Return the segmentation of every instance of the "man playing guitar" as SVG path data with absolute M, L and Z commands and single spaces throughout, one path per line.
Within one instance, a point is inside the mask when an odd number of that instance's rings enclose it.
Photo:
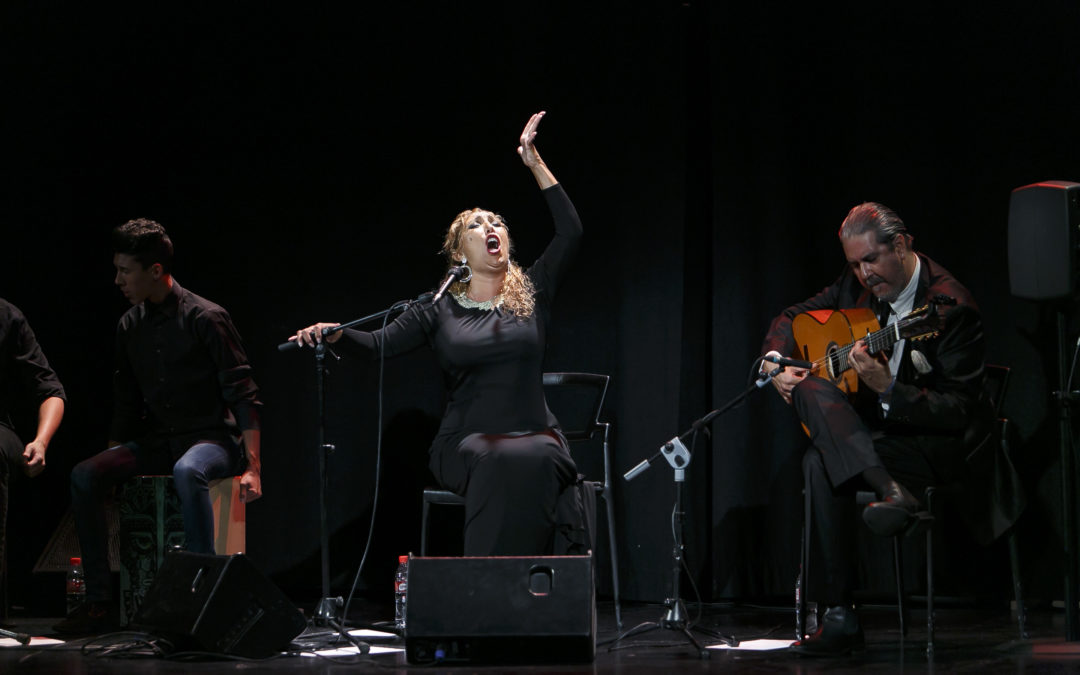
M 912 249 L 912 238 L 902 220 L 890 209 L 878 203 L 865 203 L 851 209 L 838 233 L 848 266 L 834 283 L 802 303 L 792 305 L 774 319 L 761 349 L 767 356 L 791 356 L 814 363 L 813 371 L 789 367 L 772 374 L 779 366 L 765 359 L 761 366 L 783 399 L 794 407 L 812 441 L 802 463 L 811 507 L 812 541 L 821 551 L 825 569 L 811 577 L 822 582 L 815 595 L 826 610 L 818 630 L 791 647 L 801 654 L 838 654 L 861 648 L 865 640 L 850 600 L 856 575 L 852 521 L 853 492 L 868 486 L 879 496 L 863 513 L 864 522 L 878 535 L 891 535 L 905 530 L 920 505 L 916 497 L 927 487 L 958 476 L 969 444 L 984 437 L 990 421 L 990 408 L 981 398 L 984 375 L 984 337 L 979 311 L 967 289 L 937 263 Z

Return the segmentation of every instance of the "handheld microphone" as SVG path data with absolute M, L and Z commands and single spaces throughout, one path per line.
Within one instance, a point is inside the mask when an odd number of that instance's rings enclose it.
M 301 348 L 301 343 L 297 340 L 293 340 L 281 343 L 277 346 L 278 351 L 284 352 L 293 350 Z
M 433 297 L 432 304 L 437 303 L 445 293 L 451 284 L 460 279 L 463 274 L 463 269 L 459 266 L 453 266 L 448 270 L 446 279 L 443 282 Z
M 814 364 L 807 361 L 788 358 L 772 354 L 766 354 L 762 359 L 782 366 L 791 367 L 809 370 L 814 370 Z
M 277 347 L 278 351 L 284 352 L 303 348 L 304 346 L 297 338 L 280 344 Z M 324 339 L 328 334 L 336 329 L 329 329 L 325 328 L 320 330 Z M 315 335 L 313 331 L 311 335 Z

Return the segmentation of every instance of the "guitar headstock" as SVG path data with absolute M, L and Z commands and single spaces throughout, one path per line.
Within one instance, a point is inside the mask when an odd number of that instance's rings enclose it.
M 906 314 L 897 321 L 901 338 L 914 341 L 927 340 L 939 335 L 944 325 L 944 307 L 956 303 L 955 299 L 944 296 L 937 296 L 930 302 Z

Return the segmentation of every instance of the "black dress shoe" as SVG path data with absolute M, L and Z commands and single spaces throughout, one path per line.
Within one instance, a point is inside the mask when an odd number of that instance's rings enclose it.
M 814 656 L 840 656 L 856 651 L 863 651 L 865 644 L 864 635 L 856 613 L 850 608 L 842 606 L 828 608 L 821 620 L 820 627 L 810 636 L 794 643 L 788 650 L 801 655 Z
M 880 501 L 870 503 L 864 510 L 862 516 L 865 523 L 872 532 L 879 536 L 894 536 L 908 527 L 914 521 L 914 514 L 919 510 L 919 501 L 901 485 L 895 481 L 891 481 L 883 493 Z

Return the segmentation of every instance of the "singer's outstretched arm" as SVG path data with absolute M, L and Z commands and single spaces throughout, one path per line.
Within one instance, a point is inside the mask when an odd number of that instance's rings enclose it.
M 538 286 L 537 291 L 553 297 L 577 249 L 581 234 L 581 225 L 577 213 L 557 180 L 540 155 L 535 144 L 539 124 L 546 113 L 542 111 L 531 115 L 520 135 L 517 151 L 524 165 L 530 170 L 542 191 L 554 218 L 555 236 L 545 251 L 533 265 L 533 276 Z M 323 335 L 324 329 L 336 327 L 337 323 L 319 322 L 303 328 L 288 339 L 304 346 L 314 346 L 325 339 L 329 343 L 335 343 L 344 335 L 350 338 L 345 344 L 359 341 L 369 352 L 373 350 L 378 338 L 384 336 L 380 330 L 372 334 L 351 330 Z M 384 337 L 393 352 L 406 351 L 420 345 L 430 330 L 432 321 L 416 320 L 415 312 L 406 312 L 408 316 L 404 316 L 389 326 Z M 474 263 L 468 272 L 472 275 L 469 294 L 471 299 L 479 301 L 498 297 L 503 290 L 506 268 L 489 270 Z M 452 264 L 458 264 L 456 256 Z

